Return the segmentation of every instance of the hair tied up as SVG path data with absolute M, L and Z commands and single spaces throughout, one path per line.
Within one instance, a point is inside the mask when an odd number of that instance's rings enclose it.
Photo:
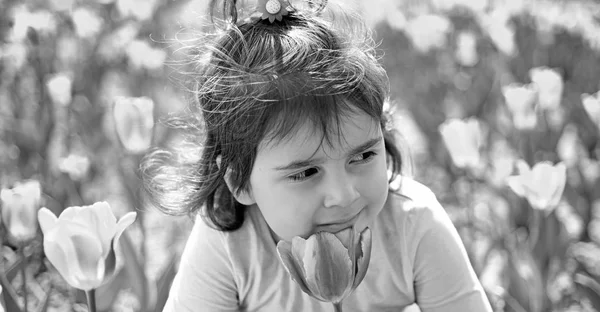
M 291 6 L 295 11 L 308 15 L 319 15 L 324 10 L 328 3 L 328 0 L 288 0 Z
M 305 0 L 305 2 L 307 2 L 309 9 L 313 14 L 320 14 L 325 8 L 328 2 L 328 0 Z
M 220 16 L 222 13 L 222 20 L 230 25 L 238 23 L 238 15 L 240 11 L 246 18 L 241 22 L 244 23 L 254 19 L 251 17 L 257 17 L 260 19 L 269 19 L 270 23 L 276 20 L 280 21 L 291 12 L 295 12 L 307 15 L 320 15 L 327 5 L 329 0 L 257 0 L 249 1 L 227 0 L 210 0 L 209 4 L 211 19 L 214 23 L 215 10 L 220 7 Z

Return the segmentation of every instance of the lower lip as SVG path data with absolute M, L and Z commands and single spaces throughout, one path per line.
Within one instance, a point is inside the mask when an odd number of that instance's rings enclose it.
M 319 225 L 316 230 L 316 232 L 323 231 L 332 233 L 336 233 L 349 227 L 356 223 L 356 221 L 361 213 L 359 213 L 351 219 L 347 221 L 340 223 L 334 223 Z

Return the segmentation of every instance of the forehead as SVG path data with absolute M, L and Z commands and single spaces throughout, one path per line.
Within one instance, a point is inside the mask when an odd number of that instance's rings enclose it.
M 341 157 L 343 153 L 353 148 L 362 144 L 367 140 L 375 138 L 381 134 L 381 128 L 378 120 L 363 112 L 354 112 L 336 120 L 335 124 L 328 127 L 325 134 L 322 128 L 310 121 L 305 122 L 296 127 L 295 131 L 286 137 L 279 138 L 275 135 L 271 135 L 269 139 L 263 140 L 258 148 L 258 157 L 262 155 L 268 154 L 272 155 L 277 154 L 283 158 L 290 159 L 309 158 L 316 154 L 323 153 L 332 158 Z

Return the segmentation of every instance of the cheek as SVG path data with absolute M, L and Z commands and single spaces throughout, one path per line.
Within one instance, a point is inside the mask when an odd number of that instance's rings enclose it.
M 362 184 L 360 194 L 364 196 L 369 203 L 371 210 L 377 210 L 373 213 L 378 213 L 383 206 L 387 198 L 389 186 L 386 163 L 384 159 L 378 161 L 368 179 L 365 179 Z
M 292 186 L 278 183 L 267 185 L 264 183 L 253 183 L 251 178 L 252 190 L 255 201 L 265 220 L 271 229 L 276 235 L 285 240 L 290 240 L 295 236 L 305 236 L 309 234 L 312 229 L 314 216 L 316 211 L 313 207 L 319 207 L 313 202 L 315 199 L 305 195 L 300 191 Z

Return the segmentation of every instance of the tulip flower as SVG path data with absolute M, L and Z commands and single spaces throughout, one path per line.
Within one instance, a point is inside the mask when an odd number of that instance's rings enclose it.
M 518 52 L 514 37 L 515 37 L 515 32 L 514 28 L 508 24 L 508 15 L 500 11 L 496 11 L 481 20 L 483 26 L 489 37 L 497 48 L 504 54 L 508 56 L 514 56 Z
M 37 231 L 37 220 L 36 215 L 39 208 L 41 197 L 41 190 L 40 183 L 34 180 L 30 180 L 21 183 L 17 183 L 12 189 L 1 189 L 0 196 L 2 204 L 2 220 L 8 232 L 10 240 L 17 245 L 22 244 L 34 238 Z
M 167 56 L 166 52 L 162 49 L 153 48 L 147 41 L 141 40 L 134 40 L 127 45 L 126 52 L 129 60 L 129 64 L 134 68 L 138 70 L 140 69 L 155 70 L 161 69 Z
M 595 94 L 590 95 L 588 94 L 581 94 L 581 98 L 583 106 L 586 112 L 590 118 L 594 123 L 600 130 L 600 90 Z
M 357 233 L 354 228 L 347 228 L 335 234 L 327 232 L 319 232 L 312 235 L 306 240 L 297 236 L 292 239 L 291 243 L 282 240 L 277 245 L 278 254 L 291 278 L 300 286 L 303 291 L 317 300 L 333 303 L 337 311 L 341 311 L 341 303 L 362 281 L 365 276 L 370 261 L 371 251 L 371 231 L 368 227 L 361 233 Z
M 536 85 L 539 92 L 538 99 L 540 108 L 547 110 L 553 110 L 559 107 L 561 102 L 563 89 L 563 80 L 561 75 L 556 70 L 545 67 L 538 67 L 536 68 L 532 68 L 529 73 L 532 81 Z
M 456 119 L 449 119 L 439 126 L 439 130 L 446 146 L 455 165 L 460 168 L 468 168 L 477 169 L 481 164 L 479 151 L 482 145 L 482 131 L 479 122 L 474 118 L 470 118 L 466 120 Z
M 90 166 L 90 162 L 87 157 L 73 154 L 71 154 L 67 157 L 62 159 L 59 165 L 59 170 L 64 173 L 68 174 L 73 181 L 77 181 L 83 179 L 86 175 L 88 171 Z
M 441 48 L 445 46 L 447 42 L 447 34 L 451 29 L 452 25 L 448 18 L 441 15 L 431 14 L 421 14 L 406 23 L 405 32 L 410 39 L 415 49 L 422 53 L 427 53 L 431 50 Z
M 101 17 L 92 10 L 88 9 L 84 7 L 77 7 L 72 13 L 72 19 L 75 31 L 79 37 L 84 38 L 94 38 L 101 31 L 104 22 Z
M 566 165 L 561 162 L 555 165 L 547 161 L 543 161 L 536 164 L 532 168 L 523 160 L 517 161 L 517 167 L 520 175 L 508 177 L 507 180 L 509 187 L 518 195 L 526 198 L 533 208 L 541 210 L 549 211 L 557 206 L 562 196 L 566 181 Z
M 514 127 L 520 130 L 529 130 L 534 128 L 537 124 L 537 118 L 535 109 L 536 107 L 537 91 L 535 86 L 529 85 L 510 84 L 510 85 L 502 87 L 502 92 L 505 98 L 507 107 L 511 113 L 513 118 Z
M 100 286 L 115 273 L 119 261 L 115 249 L 124 230 L 135 221 L 136 213 L 130 212 L 124 215 L 118 222 L 107 202 L 98 202 L 90 206 L 69 207 L 64 210 L 58 218 L 47 208 L 42 208 L 38 213 L 39 222 L 44 236 L 43 247 L 48 260 L 52 263 L 70 286 L 87 291 L 92 290 Z
M 59 73 L 54 75 L 48 80 L 47 85 L 50 97 L 53 102 L 61 106 L 67 106 L 71 103 L 72 97 L 72 78 L 67 74 L 63 73 Z
M 457 49 L 455 53 L 455 56 L 459 64 L 469 67 L 476 65 L 479 61 L 479 57 L 477 51 L 477 40 L 473 32 L 469 32 L 464 31 L 459 33 L 456 41 Z
M 124 147 L 129 151 L 135 153 L 139 153 L 143 152 L 149 148 L 151 144 L 154 121 L 153 115 L 154 103 L 149 97 L 140 97 L 136 98 L 128 97 L 120 97 L 115 100 L 113 115 L 118 136 Z
M 556 150 L 559 157 L 565 164 L 568 167 L 572 167 L 576 166 L 585 155 L 585 149 L 582 144 L 579 138 L 578 131 L 577 127 L 573 124 L 567 124 L 564 128 L 562 134 L 559 139 L 557 143 Z

